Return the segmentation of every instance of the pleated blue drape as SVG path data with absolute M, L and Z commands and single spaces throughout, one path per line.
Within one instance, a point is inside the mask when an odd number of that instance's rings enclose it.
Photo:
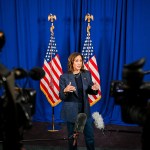
M 102 97 L 100 101 L 91 107 L 92 112 L 97 111 L 102 114 L 103 117 L 106 124 L 118 124 L 122 125 L 126 124 L 122 120 L 120 106 L 116 105 L 114 100 L 110 95 L 110 85 L 112 80 L 122 80 L 122 69 L 124 64 L 129 63 L 143 57 L 147 59 L 144 69 L 147 70 L 150 68 L 150 41 L 149 43 L 150 35 L 150 9 L 149 11 L 150 1 L 146 0 L 143 1 L 139 0 L 67 0 L 11 0 L 0 0 L 0 30 L 4 32 L 6 37 L 6 43 L 0 55 L 0 59 L 1 63 L 7 66 L 10 70 L 16 67 L 21 67 L 28 70 L 36 66 L 40 66 L 42 67 L 50 36 L 50 32 L 49 29 L 51 25 L 47 18 L 50 13 L 54 14 L 57 18 L 54 24 L 55 27 L 54 32 L 61 63 L 64 73 L 67 69 L 67 59 L 70 54 L 75 51 L 80 52 L 82 51 L 83 44 L 86 37 L 86 29 L 87 23 L 85 20 L 85 16 L 88 12 L 93 15 L 94 19 L 91 23 L 91 36 L 97 60 L 101 81 Z M 52 108 L 44 95 L 41 91 L 39 85 L 39 81 L 34 81 L 30 78 L 25 88 L 31 87 L 37 91 L 36 106 L 36 110 L 32 121 L 50 122 L 52 118 Z M 60 115 L 61 105 L 61 103 L 55 107 L 55 122 L 61 122 Z M 24 86 L 25 81 L 20 80 L 16 83 L 21 87 Z M 150 76 L 146 76 L 144 80 L 149 80 Z

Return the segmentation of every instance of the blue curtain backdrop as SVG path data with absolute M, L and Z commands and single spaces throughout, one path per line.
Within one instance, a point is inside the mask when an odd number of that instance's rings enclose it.
M 150 69 L 150 16 L 150 0 L 72 0 L 4 0 L 0 0 L 0 30 L 4 32 L 6 37 L 6 43 L 0 55 L 0 61 L 11 70 L 15 67 L 21 67 L 28 70 L 36 66 L 43 66 L 43 62 L 49 41 L 50 33 L 49 29 L 51 25 L 47 18 L 50 13 L 57 16 L 57 20 L 54 22 L 55 28 L 55 36 L 59 55 L 64 73 L 67 69 L 67 59 L 70 54 L 75 51 L 77 52 L 81 52 L 86 35 L 86 29 L 87 23 L 85 20 L 85 16 L 88 12 L 93 15 L 94 19 L 91 23 L 91 36 L 96 56 L 101 79 L 102 99 L 97 103 L 91 107 L 92 111 L 97 111 L 101 113 L 106 124 L 111 124 L 126 125 L 122 120 L 120 107 L 115 104 L 113 99 L 110 95 L 110 84 L 112 80 L 122 80 L 122 69 L 124 64 L 130 63 L 145 56 L 147 61 L 144 67 L 145 71 Z M 20 87 L 24 86 L 33 88 L 37 91 L 36 106 L 36 111 L 33 117 L 33 121 L 50 122 L 52 119 L 52 109 L 45 96 L 41 91 L 39 85 L 39 81 L 35 81 L 29 78 L 28 84 L 25 85 L 26 79 L 25 79 L 15 81 Z M 55 114 L 55 122 L 61 122 L 60 113 L 62 102 L 54 108 Z M 146 76 L 144 80 L 150 80 L 150 76 Z

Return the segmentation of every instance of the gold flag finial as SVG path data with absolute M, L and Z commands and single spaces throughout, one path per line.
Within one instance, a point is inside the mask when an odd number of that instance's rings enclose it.
M 51 21 L 52 25 L 51 23 L 50 31 L 52 35 L 54 35 L 54 31 L 53 31 L 55 27 L 54 27 L 53 23 L 55 19 L 56 21 L 56 15 L 54 15 L 50 14 L 49 16 L 48 14 L 48 21 Z
M 56 15 L 54 15 L 50 14 L 49 16 L 48 14 L 48 21 L 54 22 L 55 19 L 56 21 Z
M 91 20 L 95 20 L 94 19 L 93 15 L 91 15 L 88 13 L 85 17 L 85 22 L 87 19 L 88 23 L 87 30 L 87 34 L 90 35 L 90 31 L 91 27 L 90 24 Z
M 89 24 L 91 20 L 95 20 L 94 19 L 93 15 L 91 15 L 88 13 L 85 17 L 85 22 L 87 19 Z

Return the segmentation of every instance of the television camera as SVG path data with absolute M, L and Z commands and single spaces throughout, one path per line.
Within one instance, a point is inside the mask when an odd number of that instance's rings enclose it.
M 39 80 L 45 76 L 45 73 L 43 69 L 39 67 L 34 68 L 29 71 L 27 71 L 21 68 L 16 68 L 11 71 L 10 71 L 2 64 L 0 64 L 0 138 L 2 141 L 4 150 L 8 150 L 12 149 L 17 150 L 22 150 L 23 148 L 22 140 L 23 136 L 23 131 L 26 129 L 30 129 L 32 126 L 32 115 L 34 114 L 35 108 L 36 92 L 34 89 L 30 88 L 21 88 L 15 85 L 15 80 L 18 79 L 26 78 L 30 77 L 34 80 Z M 5 43 L 5 38 L 4 33 L 0 31 L 0 51 L 1 49 Z
M 122 118 L 125 123 L 134 124 L 140 125 L 143 129 L 142 134 L 142 150 L 150 149 L 150 144 L 149 146 L 150 140 L 149 136 L 150 134 L 150 82 L 143 81 L 145 75 L 150 73 L 150 71 L 143 71 L 142 68 L 147 60 L 144 58 L 142 58 L 130 64 L 125 64 L 123 68 L 122 75 L 122 81 L 112 81 L 111 84 L 110 91 L 110 95 L 115 98 L 115 103 L 121 106 L 121 110 Z

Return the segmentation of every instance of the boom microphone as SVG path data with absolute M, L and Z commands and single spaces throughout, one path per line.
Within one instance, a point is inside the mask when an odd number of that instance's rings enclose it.
M 36 67 L 32 69 L 31 69 L 28 74 L 29 74 L 30 77 L 34 80 L 38 80 L 42 79 L 45 75 L 45 71 L 40 67 Z
M 21 79 L 26 77 L 30 77 L 34 80 L 38 80 L 42 79 L 45 75 L 45 71 L 41 68 L 39 67 L 35 67 L 33 68 L 28 72 L 22 68 L 15 68 L 14 71 L 15 79 Z

